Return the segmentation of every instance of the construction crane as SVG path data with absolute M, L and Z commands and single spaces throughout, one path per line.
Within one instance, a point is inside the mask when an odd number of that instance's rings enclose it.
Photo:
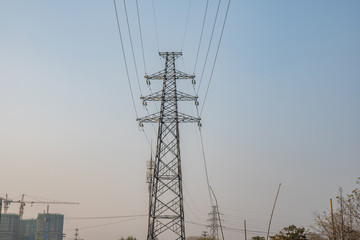
M 5 212 L 6 214 L 9 207 L 9 203 L 10 205 L 9 201 L 7 193 L 5 198 L 1 197 L 0 198 L 1 205 L 0 203 L 1 206 L 3 201 L 4 204 L 4 214 Z M 0 208 L 0 213 L 1 215 L 2 208 Z
M 6 198 L 0 197 L 0 202 L 4 202 L 4 213 L 7 213 L 10 204 L 12 203 L 16 203 L 20 204 L 19 213 L 20 220 L 22 220 L 22 219 L 24 212 L 24 208 L 26 204 L 32 204 L 30 205 L 37 204 L 46 204 L 47 206 L 47 214 L 48 216 L 49 209 L 49 205 L 54 204 L 72 204 L 79 205 L 79 203 L 77 202 L 71 202 L 51 201 L 26 201 L 24 200 L 25 196 L 25 194 L 22 195 L 21 200 L 15 200 L 9 199 L 7 193 L 5 197 Z M 48 217 L 46 217 L 45 228 L 45 239 L 48 240 Z M 18 227 L 20 231 L 21 228 L 21 221 L 20 221 Z M 1 219 L 1 206 L 0 208 L 0 221 Z M 20 240 L 20 235 L 18 235 L 18 240 Z
M 37 204 L 44 204 L 48 205 L 55 204 L 68 204 L 79 205 L 79 202 L 70 202 L 52 201 L 26 201 L 24 200 L 25 194 L 22 195 L 21 200 L 13 200 L 9 199 L 7 193 L 5 198 L 1 197 L 0 198 L 3 201 L 4 205 L 4 213 L 7 213 L 9 206 L 11 203 L 15 203 L 20 204 L 19 213 L 20 219 L 22 219 L 24 212 L 24 208 L 26 204 L 32 204 L 30 205 Z M 0 211 L 1 213 L 1 208 Z

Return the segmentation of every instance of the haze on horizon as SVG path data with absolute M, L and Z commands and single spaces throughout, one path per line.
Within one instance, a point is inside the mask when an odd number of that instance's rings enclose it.
M 242 229 L 245 218 L 249 230 L 265 232 L 278 184 L 283 183 L 274 216 L 271 233 L 291 224 L 307 227 L 313 223 L 313 212 L 327 210 L 330 198 L 335 198 L 338 188 L 342 186 L 346 194 L 353 189 L 360 170 L 360 45 L 360 2 L 355 0 L 341 1 L 232 1 L 213 78 L 202 116 L 202 126 L 210 182 L 218 198 L 225 226 Z M 77 220 L 69 218 L 136 215 L 147 215 L 146 161 L 150 158 L 150 148 L 143 132 L 139 131 L 128 86 L 112 1 L 44 1 L 0 1 L 0 164 L 0 196 L 18 197 L 25 192 L 30 198 L 80 202 L 79 206 L 50 206 L 50 212 L 64 213 L 67 239 L 72 238 L 76 227 L 80 228 L 81 238 L 86 240 L 105 239 L 117 239 L 131 235 L 141 239 L 145 239 L 147 219 L 141 216 L 123 219 Z M 183 51 L 183 57 L 177 63 L 180 70 L 192 74 L 200 34 L 202 19 L 206 1 L 192 1 L 184 45 L 181 49 L 186 17 L 189 1 L 155 1 L 155 7 L 159 39 L 158 50 L 151 1 L 139 0 L 145 51 L 147 74 L 163 69 L 163 63 L 157 55 L 158 51 Z M 181 139 L 186 221 L 205 224 L 210 208 L 197 125 L 181 125 Z M 140 94 L 132 61 L 122 2 L 117 0 L 136 105 L 140 117 L 148 114 L 141 105 Z M 143 95 L 150 93 L 143 78 L 145 71 L 142 64 L 135 1 L 127 2 Z M 208 17 L 196 75 L 199 81 L 215 13 L 217 1 L 210 0 Z M 26 205 L 24 218 L 34 218 L 47 207 L 42 205 Z M 225 9 L 223 2 L 209 60 L 212 63 Z M 203 226 L 186 223 L 187 236 L 199 235 L 207 229 Z M 225 231 L 226 238 L 232 240 L 244 238 L 242 231 Z M 156 136 L 150 124 L 145 130 L 152 142 L 156 144 Z M 195 115 L 195 105 L 182 105 L 184 112 Z M 206 67 L 204 79 L 204 90 L 210 74 L 210 67 Z M 192 93 L 191 84 L 182 84 L 184 91 Z M 203 104 L 205 90 L 199 91 L 199 103 Z M 11 205 L 8 212 L 18 213 L 18 205 Z M 151 89 L 160 89 L 161 85 L 153 84 Z

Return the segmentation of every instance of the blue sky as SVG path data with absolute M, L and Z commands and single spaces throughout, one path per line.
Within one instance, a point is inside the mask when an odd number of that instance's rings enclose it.
M 247 1 L 233 0 L 231 6 L 213 78 L 202 116 L 204 141 L 211 184 L 219 200 L 225 226 L 242 229 L 242 220 L 247 219 L 249 230 L 265 231 L 278 183 L 283 183 L 274 217 L 273 232 L 289 224 L 308 226 L 312 223 L 312 212 L 327 210 L 330 197 L 334 198 L 340 185 L 346 193 L 353 189 L 360 170 L 360 94 L 360 30 L 360 3 L 356 1 Z M 138 128 L 127 80 L 112 1 L 4 1 L 0 2 L 0 107 L 1 117 L 0 132 L 1 186 L 0 195 L 18 196 L 23 193 L 34 196 L 66 201 L 79 201 L 81 206 L 51 206 L 49 211 L 62 212 L 68 217 L 106 216 L 142 214 L 147 210 L 146 162 L 151 152 L 143 133 Z M 189 73 L 193 71 L 206 1 L 192 1 L 183 49 L 182 42 L 189 1 L 154 0 L 159 42 L 157 44 L 152 5 L 152 1 L 139 0 L 147 73 L 156 72 L 164 66 L 156 51 L 183 51 L 184 55 L 178 62 L 179 69 Z M 181 126 L 182 149 L 186 216 L 189 221 L 206 224 L 205 220 L 210 209 L 202 161 L 198 130 L 195 125 Z M 122 236 L 134 235 L 140 239 L 145 237 L 146 218 L 136 218 L 131 221 L 95 228 L 91 227 L 122 220 L 66 220 L 65 227 L 68 237 L 72 236 L 74 227 L 79 227 L 81 236 L 89 240 L 100 238 L 116 239 Z M 122 1 L 117 2 L 138 116 L 147 115 L 141 104 L 126 26 Z M 142 77 L 145 72 L 141 57 L 141 48 L 136 19 L 135 1 L 127 1 L 128 10 L 142 94 L 150 93 Z M 219 19 L 199 95 L 199 100 L 202 105 L 227 3 L 222 0 Z M 200 78 L 216 8 L 217 1 L 211 0 L 195 75 Z M 34 217 L 46 206 L 26 206 L 25 217 Z M 187 224 L 187 235 L 198 235 L 206 228 L 199 225 Z M 244 235 L 240 232 L 225 231 L 227 239 L 239 239 Z M 182 111 L 195 115 L 195 105 L 182 104 Z M 146 126 L 145 131 L 151 139 L 156 139 L 152 126 Z M 192 93 L 191 84 L 183 83 L 183 90 Z M 160 85 L 153 83 L 152 90 L 160 89 Z M 17 212 L 17 206 L 11 206 L 10 211 Z

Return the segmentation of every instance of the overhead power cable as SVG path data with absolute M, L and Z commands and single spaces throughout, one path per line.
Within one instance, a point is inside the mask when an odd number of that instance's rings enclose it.
M 156 39 L 158 51 L 160 51 L 159 48 L 159 44 L 158 31 L 156 17 L 155 9 L 155 5 L 154 0 L 152 0 L 153 17 L 154 19 L 155 29 Z
M 126 4 L 126 0 L 123 0 L 124 7 L 127 24 L 129 37 L 130 41 L 132 54 L 133 58 L 133 61 L 135 69 L 136 76 L 139 90 L 141 96 L 143 95 L 141 89 L 139 77 L 138 70 L 136 62 L 136 58 L 135 56 L 132 38 L 129 21 L 128 16 L 128 14 Z M 148 143 L 151 149 L 151 143 L 148 137 L 144 128 L 140 128 L 141 132 L 142 130 Z M 143 51 L 143 55 L 144 67 L 146 70 L 145 65 L 144 51 Z M 138 12 L 138 16 L 139 28 L 140 26 L 139 13 Z M 149 115 L 149 112 L 146 106 L 145 107 L 145 108 Z M 140 31 L 140 39 L 141 37 L 142 38 L 141 35 L 141 29 Z M 143 50 L 143 46 L 142 45 L 142 50 Z M 138 7 L 137 5 L 137 9 L 138 11 Z M 142 43 L 142 39 L 141 40 L 141 44 Z M 136 2 L 137 4 L 137 1 Z
M 191 5 L 191 2 L 193 1 L 189 0 L 189 5 L 188 7 L 186 20 L 184 32 L 182 40 L 181 51 L 182 53 L 183 49 L 184 43 L 187 29 L 189 17 Z
M 208 46 L 206 55 L 202 71 L 198 87 L 197 94 L 198 95 L 203 78 L 205 69 L 206 67 L 207 62 L 213 37 L 216 24 L 220 7 L 221 3 L 221 0 L 219 0 L 218 3 L 216 14 L 213 25 L 211 34 L 210 39 Z
M 209 179 L 207 167 L 206 157 L 205 152 L 202 134 L 201 129 L 199 126 L 199 131 L 201 144 L 203 161 L 205 174 L 209 197 L 210 202 L 211 206 L 215 205 L 213 203 L 211 192 L 211 189 Z M 195 74 L 198 58 L 202 40 L 204 27 L 208 9 L 209 0 L 207 0 L 205 10 L 202 26 L 201 31 L 196 58 L 195 62 L 194 69 L 193 73 Z M 198 106 L 196 106 L 197 116 L 200 117 Z M 194 95 L 196 95 L 196 92 L 194 84 L 193 85 Z
M 126 57 L 125 53 L 123 40 L 122 36 L 120 23 L 119 20 L 118 13 L 117 9 L 116 2 L 117 1 L 113 0 L 114 8 L 116 16 L 118 31 L 121 44 L 122 51 L 123 55 L 124 62 L 126 70 L 127 78 L 130 91 L 132 100 L 135 113 L 137 118 L 138 118 L 138 114 L 135 103 L 133 92 L 130 80 L 128 68 Z
M 126 72 L 128 83 L 131 95 L 133 105 L 136 117 L 137 119 L 138 117 L 138 113 L 136 107 L 135 101 L 129 74 L 128 66 L 125 53 L 123 40 L 122 36 L 120 23 L 119 20 L 118 13 L 117 9 L 116 0 L 113 0 L 114 8 L 116 16 L 117 24 L 118 31 L 121 44 L 121 45 Z M 141 130 L 144 134 L 147 141 L 150 147 L 151 147 L 151 144 L 147 135 L 145 131 L 145 129 L 141 129 Z M 129 27 L 128 19 L 127 17 L 128 29 Z M 125 10 L 126 10 L 125 1 L 125 0 L 124 1 Z M 139 85 L 140 91 L 141 93 L 141 90 L 140 85 Z M 130 34 L 130 28 L 129 30 L 129 36 Z M 136 69 L 136 75 L 137 73 L 137 67 Z M 127 10 L 126 12 L 126 17 L 127 15 Z M 132 45 L 132 40 L 131 42 L 131 47 Z M 134 55 L 134 50 L 133 52 L 133 57 Z M 139 83 L 139 79 L 138 78 L 138 83 Z M 135 62 L 135 58 L 134 56 L 134 60 Z
M 208 9 L 209 0 L 207 0 L 205 10 L 204 17 L 203 19 L 201 31 L 200 38 L 198 46 L 198 50 L 197 51 L 195 63 L 194 68 L 193 74 L 195 74 L 195 72 L 197 64 L 200 48 L 202 40 L 204 28 L 206 18 Z
M 199 129 L 200 136 L 202 151 L 203 159 L 205 174 L 206 174 L 206 178 L 208 190 L 211 206 L 214 206 L 213 200 L 212 199 L 211 188 L 209 180 L 207 165 L 205 153 L 204 147 L 202 134 L 201 129 L 200 127 Z
M 147 73 L 145 61 L 145 57 L 144 50 L 143 41 L 142 34 L 141 25 L 140 16 L 138 4 L 138 0 L 136 0 L 136 4 L 137 12 L 138 22 L 140 37 L 142 52 L 143 61 L 144 67 L 145 75 L 147 75 Z
M 248 222 L 255 223 L 265 225 L 267 225 L 269 221 L 267 220 L 269 219 L 253 218 L 249 217 L 241 216 L 230 215 L 226 213 L 222 213 L 222 216 L 223 214 L 224 218 L 231 219 L 231 221 L 237 221 L 242 222 L 245 217 L 247 221 L 248 220 L 250 221 Z M 275 221 L 274 224 L 286 225 L 286 222 Z
M 184 188 L 187 193 L 189 198 L 190 198 L 190 200 L 195 207 L 198 211 L 199 213 L 203 215 L 208 215 L 204 213 L 203 213 L 196 204 L 191 196 L 191 195 L 184 182 L 183 181 Z
M 208 93 L 209 89 L 212 79 L 213 74 L 217 59 L 221 43 L 224 30 L 227 18 L 230 5 L 231 1 L 232 0 L 229 0 L 228 3 L 226 12 L 224 20 L 220 37 L 214 61 L 211 72 L 205 95 L 203 104 L 200 113 L 200 117 L 202 114 L 202 112 L 204 108 Z
M 94 225 L 82 227 L 78 227 L 78 229 L 84 230 L 85 229 L 89 229 L 103 227 L 107 226 L 121 223 L 126 222 L 132 221 L 138 219 L 135 217 L 133 218 L 132 218 L 124 220 L 114 222 L 103 224 L 98 225 Z
M 140 13 L 138 5 L 138 0 L 136 0 L 137 16 L 138 20 L 138 24 L 139 28 L 140 38 L 142 53 L 143 64 L 144 66 L 145 75 L 147 75 L 146 65 L 144 49 L 143 43 L 142 30 L 141 26 Z M 152 149 L 152 146 L 150 141 L 146 133 L 144 128 L 142 128 L 143 131 L 147 141 L 151 149 Z M 152 126 L 155 133 L 156 135 L 156 131 L 153 123 L 152 122 Z M 145 108 L 148 114 L 149 114 L 149 112 L 147 106 L 145 106 Z M 154 102 L 155 107 L 156 107 L 156 103 Z M 151 87 L 150 90 L 151 92 Z M 142 96 L 142 93 L 141 94 Z
M 142 128 L 141 131 L 143 131 L 145 137 L 148 143 L 151 150 L 152 150 L 152 146 L 151 142 L 148 137 L 144 128 Z
M 227 231 L 231 231 L 244 232 L 244 229 L 236 228 L 224 227 L 224 230 Z M 255 233 L 255 234 L 259 233 L 262 234 L 267 233 L 263 231 L 251 230 L 247 230 L 249 229 L 245 230 L 250 233 Z M 274 234 L 276 233 L 271 233 Z
M 187 223 L 194 225 L 203 226 L 204 227 L 208 227 L 208 225 L 206 224 L 198 223 L 190 221 L 184 221 Z
M 126 0 L 123 0 L 124 9 L 126 18 L 127 25 L 128 31 L 130 42 L 132 55 L 133 57 L 133 61 L 135 69 L 136 76 L 138 85 L 139 91 L 142 97 L 142 92 L 141 88 L 140 83 L 138 72 L 136 61 L 134 50 L 132 38 L 129 22 L 127 9 L 126 4 Z
M 198 217 L 192 209 L 187 201 L 184 199 L 184 202 L 187 207 L 195 218 L 199 221 L 204 221 Z M 186 217 L 191 220 L 188 214 Z
M 244 229 L 236 228 L 224 227 L 225 232 L 226 231 L 243 232 L 244 232 Z M 206 224 L 190 221 L 184 221 L 189 224 L 201 226 L 208 227 L 208 225 Z M 254 230 L 247 230 L 249 229 L 245 230 L 250 233 L 258 233 L 262 234 L 267 232 Z M 272 234 L 275 234 L 273 231 Z
M 139 89 L 141 96 L 143 95 L 141 89 L 139 77 L 134 50 L 132 38 L 131 31 L 129 23 L 127 9 L 126 4 L 126 0 L 123 0 L 125 13 L 126 17 L 128 30 L 131 46 L 132 53 L 135 70 L 138 84 Z M 138 23 L 139 27 L 141 44 L 143 60 L 144 67 L 145 73 L 146 75 L 146 70 L 145 57 L 143 45 L 142 35 L 141 28 L 140 17 L 138 5 L 138 0 L 136 0 L 137 13 L 138 19 Z M 141 128 L 141 132 L 142 130 L 148 143 L 151 149 L 151 144 L 149 139 L 144 128 Z M 147 112 L 149 113 L 147 107 L 145 106 Z
M 64 219 L 69 220 L 92 220 L 109 219 L 114 219 L 129 218 L 140 217 L 144 217 L 148 215 L 143 215 L 139 214 L 137 215 L 129 215 L 113 216 L 108 216 L 92 217 L 67 217 Z

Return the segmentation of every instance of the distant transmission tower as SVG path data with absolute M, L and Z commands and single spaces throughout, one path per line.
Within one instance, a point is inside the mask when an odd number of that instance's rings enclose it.
M 200 118 L 196 118 L 185 114 L 178 111 L 178 101 L 195 101 L 197 104 L 197 97 L 181 92 L 177 90 L 177 80 L 184 79 L 191 79 L 194 84 L 194 77 L 175 69 L 175 60 L 183 54 L 180 52 L 160 52 L 159 55 L 165 59 L 165 69 L 151 75 L 146 75 L 147 83 L 150 84 L 150 80 L 161 80 L 163 85 L 162 90 L 141 98 L 144 102 L 149 101 L 161 101 L 160 112 L 138 119 L 140 127 L 145 123 L 159 123 L 156 152 L 149 196 L 148 229 L 147 240 L 172 240 L 185 240 L 184 208 L 183 201 L 182 178 L 180 148 L 179 123 L 200 122 Z
M 219 238 L 219 226 L 220 228 L 219 221 L 217 208 L 216 206 L 212 206 L 212 210 L 209 214 L 209 218 L 210 217 L 208 220 L 209 222 L 209 226 L 210 238 L 212 238 L 214 240 L 218 240 Z
M 85 239 L 80 239 L 79 236 L 79 232 L 78 234 L 79 230 L 78 228 L 75 229 L 75 233 L 74 236 L 75 234 L 75 239 L 73 240 L 83 240 Z

